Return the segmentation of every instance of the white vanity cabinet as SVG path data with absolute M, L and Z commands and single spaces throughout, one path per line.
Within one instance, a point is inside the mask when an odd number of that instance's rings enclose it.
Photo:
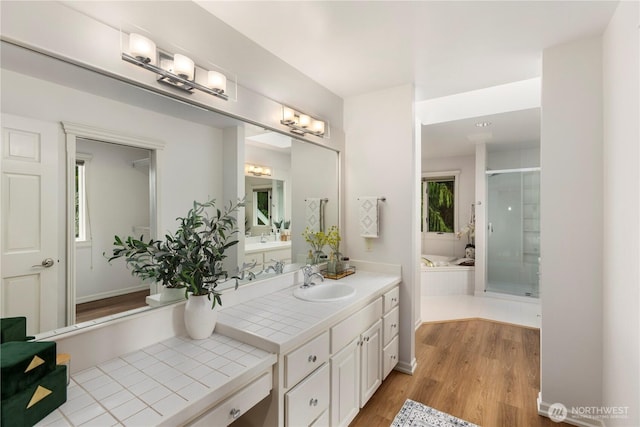
M 331 362 L 331 426 L 345 426 L 349 424 L 381 384 L 382 378 L 381 364 L 382 336 L 382 323 L 381 319 L 383 303 L 382 298 L 378 298 L 367 306 L 331 328 L 332 355 Z
M 292 254 L 290 245 L 282 247 L 269 247 L 261 249 L 250 249 L 245 251 L 244 262 L 250 264 L 257 263 L 253 271 L 256 272 L 268 267 L 269 265 L 273 265 L 276 261 L 281 261 L 289 265 L 292 261 Z M 250 246 L 253 247 L 257 245 L 255 244 Z
M 394 288 L 383 296 L 384 303 L 383 330 L 382 374 L 382 379 L 385 379 L 398 362 L 399 342 L 398 338 L 399 326 L 399 287 Z

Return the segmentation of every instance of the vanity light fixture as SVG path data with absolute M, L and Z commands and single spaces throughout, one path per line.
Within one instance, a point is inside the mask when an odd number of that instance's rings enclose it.
M 139 66 L 158 74 L 158 81 L 189 93 L 196 89 L 225 100 L 229 99 L 227 92 L 227 76 L 217 71 L 206 71 L 206 85 L 196 82 L 196 66 L 193 60 L 183 54 L 170 54 L 157 49 L 155 43 L 149 39 L 139 34 L 129 33 L 129 52 L 122 51 L 123 60 Z
M 322 137 L 326 137 L 327 125 L 325 121 L 311 117 L 311 116 L 297 111 L 289 107 L 283 106 L 282 109 L 282 116 L 281 123 L 289 127 L 292 133 L 303 136 L 306 134 L 310 134 Z
M 248 174 L 259 177 L 262 176 L 271 176 L 272 174 L 271 168 L 264 166 L 255 165 L 251 164 L 245 164 L 245 173 Z

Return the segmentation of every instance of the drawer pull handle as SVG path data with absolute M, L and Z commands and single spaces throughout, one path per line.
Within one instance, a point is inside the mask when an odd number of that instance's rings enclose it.
M 397 302 L 398 301 L 396 297 L 395 297 L 390 300 L 393 302 Z
M 311 406 L 317 406 L 318 402 L 318 399 L 312 398 L 311 397 L 309 404 Z
M 240 409 L 234 408 L 230 410 L 230 416 L 234 419 L 235 419 L 240 415 L 241 411 Z
M 394 359 L 395 361 L 396 357 L 395 355 L 391 355 L 390 357 L 393 361 Z
M 317 356 L 315 355 L 311 355 L 308 357 L 308 361 L 311 362 L 316 362 L 317 358 Z
M 391 328 L 396 328 L 397 327 L 397 323 L 396 325 L 395 323 L 391 325 Z
M 365 339 L 366 342 L 369 342 L 370 338 L 370 337 L 367 336 Z

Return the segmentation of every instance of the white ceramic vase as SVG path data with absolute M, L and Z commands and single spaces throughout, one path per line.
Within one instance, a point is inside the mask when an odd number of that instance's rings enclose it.
M 207 295 L 199 296 L 189 295 L 185 305 L 184 318 L 186 328 L 188 333 L 191 338 L 196 340 L 205 339 L 211 336 L 215 328 L 218 315 L 217 309 L 212 309 L 212 301 L 208 299 Z

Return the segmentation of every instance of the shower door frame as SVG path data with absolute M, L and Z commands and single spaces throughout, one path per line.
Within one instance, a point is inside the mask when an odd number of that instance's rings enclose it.
M 535 295 L 521 295 L 514 293 L 502 292 L 498 290 L 489 289 L 490 282 L 489 279 L 489 265 L 490 257 L 489 248 L 491 237 L 491 229 L 492 224 L 489 211 L 491 207 L 489 201 L 489 180 L 490 176 L 496 174 L 515 173 L 519 173 L 521 177 L 525 172 L 538 172 L 538 178 L 541 172 L 541 167 L 524 167 L 522 168 L 514 168 L 495 170 L 485 170 L 485 189 L 486 193 L 485 216 L 485 226 L 486 236 L 484 244 L 485 259 L 484 260 L 484 293 L 496 297 L 512 299 L 521 299 L 527 301 L 536 300 L 540 298 L 540 294 L 539 279 L 537 283 L 537 291 Z M 540 254 L 538 241 L 538 252 L 537 273 L 539 277 L 539 260 Z M 521 259 L 524 259 L 524 244 L 521 242 Z M 521 236 L 525 232 L 524 221 L 521 228 Z M 524 209 L 524 204 L 523 197 L 521 194 L 521 208 Z M 538 229 L 539 227 L 539 194 L 538 196 Z M 538 182 L 538 192 L 540 187 Z

